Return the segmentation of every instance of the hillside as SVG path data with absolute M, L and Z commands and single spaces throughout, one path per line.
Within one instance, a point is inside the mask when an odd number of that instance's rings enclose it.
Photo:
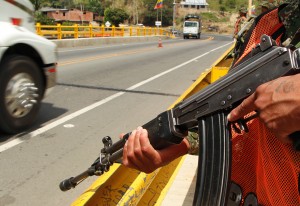
M 205 12 L 200 13 L 200 14 L 202 18 L 202 32 L 206 33 L 210 33 L 229 34 L 229 35 L 233 34 L 234 29 L 234 25 L 238 14 L 226 13 L 223 15 L 219 14 L 219 12 L 209 12 L 211 13 Z M 178 22 L 176 25 L 176 30 L 182 31 L 182 22 Z M 211 20 L 210 16 L 212 15 L 214 16 Z M 216 22 L 215 19 L 218 19 Z
M 240 7 L 247 7 L 248 5 L 248 0 L 206 0 L 209 5 L 209 9 L 213 11 L 218 11 L 222 10 L 222 6 L 225 10 L 223 11 L 232 12 L 237 12 Z
M 209 5 L 207 10 L 190 10 L 189 12 L 196 14 L 201 16 L 202 20 L 203 28 L 203 32 L 210 32 L 228 34 L 233 34 L 234 26 L 236 19 L 238 15 L 238 10 L 244 5 L 248 5 L 248 0 L 206 0 Z M 176 21 L 176 29 L 181 31 L 183 22 L 186 11 L 179 10 L 177 14 Z

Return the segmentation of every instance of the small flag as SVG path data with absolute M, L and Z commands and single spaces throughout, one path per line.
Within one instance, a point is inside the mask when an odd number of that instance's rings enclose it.
M 163 7 L 163 0 L 157 0 L 157 2 L 154 8 L 154 9 L 158 9 Z

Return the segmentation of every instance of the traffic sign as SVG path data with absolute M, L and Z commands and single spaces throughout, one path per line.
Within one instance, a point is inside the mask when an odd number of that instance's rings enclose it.
M 105 24 L 106 27 L 110 27 L 111 25 L 111 24 L 108 20 Z

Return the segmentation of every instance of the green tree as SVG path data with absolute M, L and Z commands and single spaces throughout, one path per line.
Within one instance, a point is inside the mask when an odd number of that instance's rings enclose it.
M 154 8 L 157 1 L 149 0 L 144 0 L 144 6 L 146 9 L 144 20 L 144 25 L 151 26 L 155 26 L 155 22 L 156 20 L 161 21 L 162 19 L 162 22 L 163 26 L 168 26 L 172 25 L 173 19 L 173 4 L 174 0 L 167 0 L 163 1 L 163 7 L 164 8 L 155 10 Z
M 226 2 L 226 6 L 227 6 L 231 9 L 235 9 L 236 8 L 236 4 L 237 4 L 236 0 L 227 0 Z
M 89 0 L 73 0 L 73 3 L 76 8 L 83 11 L 83 9 L 84 11 L 89 2 Z
M 47 1 L 45 0 L 30 0 L 34 7 L 34 10 L 37 11 L 43 6 L 43 4 L 47 3 Z
M 45 15 L 44 15 L 39 12 L 35 12 L 34 19 L 35 17 L 35 22 L 41 23 L 41 25 L 54 25 L 56 24 L 54 20 L 50 18 L 49 18 Z
M 45 6 L 50 7 L 57 8 L 72 7 L 74 5 L 73 0 L 30 0 L 34 7 L 34 10 L 37 11 L 41 9 L 41 8 Z
M 48 0 L 45 6 L 56 8 L 63 8 L 67 6 L 70 6 L 70 2 L 71 4 L 70 0 L 68 3 L 67 0 Z
M 104 12 L 104 22 L 109 21 L 112 25 L 117 26 L 121 23 L 128 19 L 129 17 L 125 10 L 118 8 L 106 8 Z
M 222 14 L 224 17 L 224 14 L 226 10 L 227 9 L 223 6 L 221 6 L 220 9 L 221 16 Z
M 102 16 L 104 15 L 104 4 L 100 2 L 102 1 L 98 0 L 90 0 L 88 4 L 86 6 L 86 10 L 96 13 L 97 13 Z

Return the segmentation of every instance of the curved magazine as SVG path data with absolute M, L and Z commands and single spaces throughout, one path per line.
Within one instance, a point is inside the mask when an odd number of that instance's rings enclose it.
M 200 146 L 199 150 L 198 169 L 196 185 L 196 188 L 193 205 L 218 206 L 226 205 L 227 197 L 230 185 L 231 165 L 231 136 L 229 130 L 226 114 L 221 112 L 199 119 L 199 138 Z

